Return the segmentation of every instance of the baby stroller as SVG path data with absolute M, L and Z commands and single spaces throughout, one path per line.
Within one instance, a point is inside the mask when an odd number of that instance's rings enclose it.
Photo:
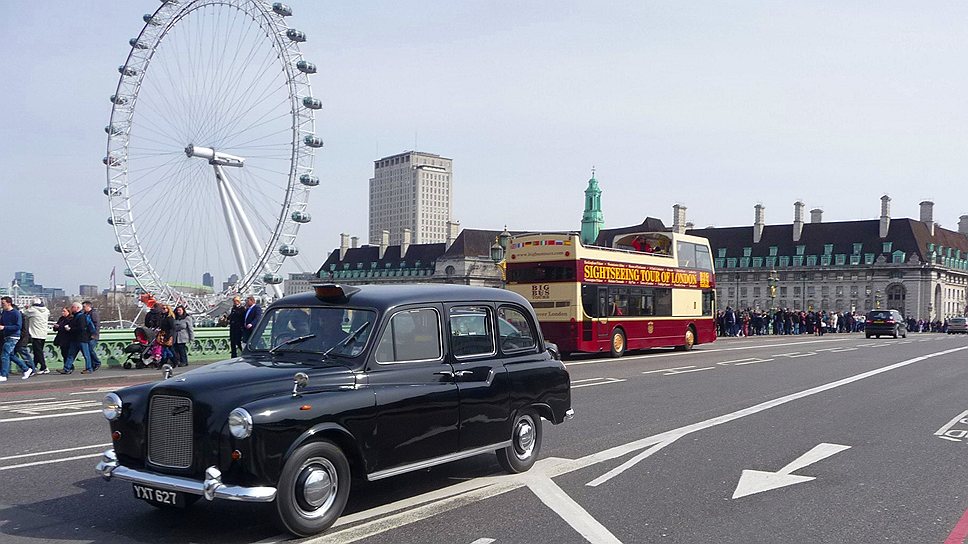
M 165 346 L 165 336 L 162 331 L 147 327 L 137 327 L 134 332 L 136 340 L 124 348 L 124 352 L 128 357 L 122 365 L 124 369 L 142 369 L 147 367 L 160 368 L 163 364 L 172 360 L 173 354 L 169 346 Z

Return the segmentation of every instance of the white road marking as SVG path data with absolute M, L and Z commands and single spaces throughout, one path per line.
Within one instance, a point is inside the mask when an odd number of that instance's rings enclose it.
M 595 487 L 611 479 L 632 467 L 639 462 L 649 457 L 663 448 L 674 442 L 677 439 L 672 439 L 654 445 L 646 449 L 642 452 L 619 466 L 587 483 L 586 486 Z
M 763 359 L 755 357 L 748 358 L 740 359 L 736 360 L 726 361 L 715 363 L 718 365 L 737 365 L 756 364 L 756 363 L 772 361 L 772 358 L 768 359 Z
M 494 540 L 496 539 L 486 538 L 481 538 L 472 542 L 471 544 L 491 544 L 496 541 Z
M 593 380 L 604 380 L 602 381 L 597 381 L 594 383 L 585 383 L 578 385 L 572 385 L 570 389 L 575 389 L 585 387 L 603 385 L 622 382 L 627 381 L 626 379 L 610 378 L 596 378 Z M 584 380 L 578 380 L 581 381 L 586 381 Z M 571 382 L 574 384 L 575 382 Z
M 773 354 L 772 357 L 778 357 L 797 358 L 804 357 L 813 356 L 817 354 L 816 352 L 792 352 L 788 353 L 778 354 Z
M 0 410 L 8 406 L 23 404 L 28 403 L 34 403 L 55 400 L 54 396 L 49 398 L 45 398 L 35 399 L 36 398 L 0 402 Z
M 650 371 L 645 371 L 641 373 L 643 374 L 660 373 L 681 370 L 686 369 L 690 369 L 695 368 L 695 364 L 690 366 L 679 367 L 671 368 L 654 370 Z
M 0 457 L 0 461 L 29 457 L 35 457 L 80 450 L 106 447 L 112 445 L 109 443 L 104 444 L 97 444 L 93 445 L 53 450 L 41 452 L 37 452 Z
M 689 434 L 737 420 L 796 400 L 814 395 L 925 360 L 967 350 L 968 345 L 920 356 L 754 405 L 740 410 L 610 448 L 573 460 L 547 458 L 539 460 L 528 473 L 480 478 L 459 483 L 449 487 L 399 501 L 393 505 L 397 513 L 385 506 L 352 514 L 352 523 L 362 522 L 358 525 L 302 542 L 303 544 L 328 543 L 348 544 L 465 506 L 500 495 L 527 485 L 525 478 L 533 478 L 532 473 L 542 473 L 551 478 L 566 474 L 621 457 L 659 443 L 670 441 Z M 333 526 L 341 526 L 351 523 L 341 518 Z M 420 505 L 407 511 L 408 505 Z
M 65 413 L 44 415 L 30 416 L 11 418 L 0 419 L 0 423 L 16 422 L 33 420 L 42 419 L 63 417 L 89 414 L 100 413 L 102 410 L 87 410 L 89 411 L 84 411 Z
M 68 395 L 80 395 L 95 394 L 112 392 L 118 389 L 118 387 L 104 387 L 100 388 L 96 388 L 90 389 L 83 391 L 73 392 Z
M 606 363 L 610 362 L 616 364 L 650 358 L 661 357 L 681 356 L 690 354 L 695 355 L 700 355 L 710 353 L 759 349 L 771 349 L 776 347 L 791 346 L 818 343 L 855 341 L 857 339 L 845 338 L 841 339 L 815 340 L 798 342 L 780 343 L 770 343 L 762 345 L 744 346 L 725 348 L 702 349 L 694 351 L 673 351 L 655 354 L 632 356 L 626 355 L 619 359 L 609 358 L 596 359 L 585 361 L 576 361 L 565 363 L 565 366 L 576 366 Z
M 968 425 L 968 410 L 966 410 L 947 423 L 934 433 L 934 435 L 947 440 L 959 442 L 963 441 L 968 435 L 968 430 L 951 430 L 953 426 L 959 423 L 964 425 Z
M 64 411 L 100 406 L 101 402 L 99 401 L 83 399 L 77 399 L 75 400 L 69 400 L 53 402 L 45 402 L 29 404 L 21 404 L 14 406 L 0 406 L 0 411 L 4 411 L 17 414 L 28 415 L 38 415 L 45 412 Z
M 621 544 L 620 540 L 568 495 L 547 476 L 539 474 L 527 479 L 527 486 L 542 502 L 556 513 L 574 529 L 591 543 L 614 544 Z
M 9 470 L 34 466 L 51 464 L 87 458 L 101 457 L 102 453 L 93 454 L 83 455 L 44 461 L 38 461 L 14 465 L 0 467 L 0 471 L 4 471 Z
M 815 477 L 794 475 L 791 473 L 850 448 L 849 446 L 827 443 L 821 443 L 779 470 L 775 472 L 752 470 L 743 470 L 736 488 L 731 498 L 735 499 L 754 494 L 816 479 Z

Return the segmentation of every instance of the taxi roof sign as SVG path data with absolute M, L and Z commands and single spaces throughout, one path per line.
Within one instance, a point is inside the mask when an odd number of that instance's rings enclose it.
M 338 284 L 317 284 L 313 286 L 316 298 L 328 302 L 345 302 L 351 294 L 359 291 L 359 289 L 351 286 L 342 286 Z

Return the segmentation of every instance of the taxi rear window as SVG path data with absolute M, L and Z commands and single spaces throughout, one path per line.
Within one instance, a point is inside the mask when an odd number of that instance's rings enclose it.
M 892 319 L 892 314 L 888 311 L 876 311 L 869 314 L 868 319 Z

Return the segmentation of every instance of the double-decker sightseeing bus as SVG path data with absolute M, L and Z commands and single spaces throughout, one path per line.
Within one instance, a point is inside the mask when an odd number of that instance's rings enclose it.
M 615 236 L 611 247 L 583 246 L 577 233 L 518 235 L 510 240 L 506 263 L 507 287 L 527 298 L 534 308 L 546 339 L 557 344 L 561 352 L 608 352 L 618 358 L 628 350 L 661 347 L 674 347 L 688 351 L 694 344 L 711 342 L 716 339 L 715 316 L 715 278 L 708 239 L 671 232 L 640 232 Z

